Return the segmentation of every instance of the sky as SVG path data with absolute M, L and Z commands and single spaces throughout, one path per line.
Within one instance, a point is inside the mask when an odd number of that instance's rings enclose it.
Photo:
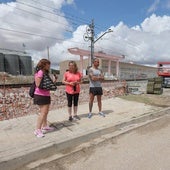
M 79 57 L 69 53 L 67 49 L 76 47 L 87 50 L 90 50 L 90 38 L 88 42 L 84 40 L 84 35 L 91 35 L 87 31 L 93 19 L 94 25 L 94 38 L 95 40 L 109 30 L 111 28 L 112 32 L 107 33 L 94 44 L 94 50 L 117 56 L 125 56 L 124 62 L 147 65 L 151 65 L 155 66 L 158 61 L 169 61 L 170 59 L 170 9 L 170 0 L 149 0 L 145 1 L 137 0 L 87 0 L 85 1 L 79 0 L 11 0 L 0 0 L 0 49 L 7 49 L 19 51 L 24 51 L 29 55 L 31 55 L 35 64 L 42 58 L 47 58 L 49 53 L 49 58 L 52 64 L 52 68 L 58 68 L 59 62 L 66 60 L 77 60 Z

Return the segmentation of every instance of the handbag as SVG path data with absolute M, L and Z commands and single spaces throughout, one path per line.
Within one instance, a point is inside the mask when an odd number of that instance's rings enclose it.
M 29 91 L 29 94 L 31 98 L 34 98 L 34 94 L 36 86 L 35 81 L 31 84 Z
M 42 89 L 54 91 L 58 88 L 57 87 L 52 80 L 48 74 L 44 74 L 40 83 L 39 88 Z

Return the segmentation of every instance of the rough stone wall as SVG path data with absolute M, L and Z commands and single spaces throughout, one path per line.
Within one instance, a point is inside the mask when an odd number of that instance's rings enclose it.
M 28 90 L 30 89 L 27 87 L 23 87 L 21 88 L 1 88 L 0 91 L 0 120 L 2 120 L 14 118 L 31 114 L 37 114 L 39 111 L 38 106 L 34 105 L 33 104 L 33 99 L 29 97 Z M 117 96 L 124 95 L 126 91 L 126 82 L 116 81 L 108 81 L 104 82 L 103 83 L 103 94 L 102 99 L 105 99 Z M 53 110 L 67 106 L 67 102 L 65 92 L 65 86 L 58 86 L 58 88 L 55 92 L 51 92 L 51 97 L 52 101 L 51 104 L 50 109 Z M 85 103 L 88 102 L 89 98 L 89 85 L 87 84 L 82 84 L 81 86 L 81 90 L 79 100 L 79 104 Z M 96 99 L 95 97 L 95 101 L 96 103 Z

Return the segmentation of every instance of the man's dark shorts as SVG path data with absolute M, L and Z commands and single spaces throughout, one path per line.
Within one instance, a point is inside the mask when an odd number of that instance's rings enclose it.
M 103 95 L 103 92 L 102 87 L 90 87 L 89 92 L 90 94 L 91 92 L 94 96 L 97 95 Z

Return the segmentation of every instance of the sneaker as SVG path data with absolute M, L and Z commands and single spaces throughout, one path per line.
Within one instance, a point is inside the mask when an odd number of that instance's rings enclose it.
M 99 112 L 99 116 L 100 115 L 104 117 L 105 117 L 105 114 L 103 112 Z
M 73 116 L 73 120 L 80 120 L 80 117 L 78 115 L 74 115 L 76 116 Z
M 42 129 L 38 129 L 34 131 L 35 137 L 36 135 L 39 139 L 40 138 L 44 137 L 44 135 L 41 130 Z
M 73 120 L 72 116 L 69 116 L 69 121 L 72 121 Z
M 42 127 L 41 131 L 42 129 L 42 133 L 46 133 L 54 131 L 56 129 L 54 127 L 46 126 L 47 127 Z
M 88 118 L 91 118 L 92 117 L 92 113 L 89 113 L 88 116 Z

